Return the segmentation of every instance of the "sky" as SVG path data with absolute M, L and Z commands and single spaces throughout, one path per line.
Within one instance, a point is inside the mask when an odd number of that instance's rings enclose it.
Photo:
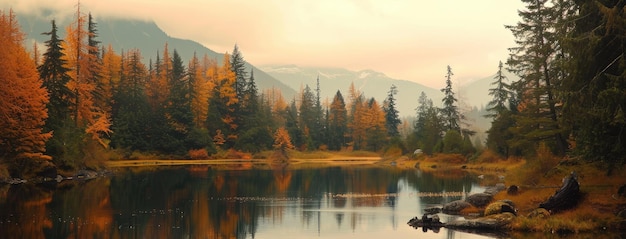
M 368 69 L 381 72 L 393 78 L 413 81 L 435 88 L 442 88 L 445 84 L 446 69 L 449 64 L 454 74 L 453 80 L 462 84 L 495 74 L 499 61 L 506 61 L 509 48 L 515 46 L 513 35 L 503 26 L 514 25 L 518 21 L 517 10 L 523 7 L 521 1 L 509 0 L 286 0 L 80 0 L 81 8 L 98 17 L 118 17 L 134 19 L 153 20 L 167 33 L 173 37 L 194 40 L 217 52 L 231 52 L 236 43 L 247 61 L 256 66 L 290 64 L 301 66 L 346 68 L 355 71 Z M 78 0 L 0 0 L 0 9 L 13 8 L 17 13 L 39 11 L 46 8 L 59 10 L 57 19 L 72 16 Z

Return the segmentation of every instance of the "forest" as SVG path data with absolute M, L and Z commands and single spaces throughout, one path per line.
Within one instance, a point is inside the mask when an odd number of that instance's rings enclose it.
M 65 27 L 64 39 L 53 19 L 44 50 L 34 45 L 30 51 L 24 44 L 24 36 L 12 10 L 0 12 L 0 137 L 0 175 L 15 177 L 36 173 L 44 165 L 69 171 L 92 167 L 100 162 L 116 159 L 132 159 L 144 155 L 172 159 L 247 158 L 267 150 L 332 151 L 371 151 L 387 155 L 412 154 L 418 147 L 426 154 L 450 153 L 472 158 L 486 151 L 494 152 L 501 157 L 533 157 L 540 148 L 548 148 L 554 155 L 574 157 L 605 163 L 608 169 L 626 163 L 626 80 L 624 55 L 626 48 L 626 1 L 609 1 L 523 0 L 525 8 L 519 11 L 520 23 L 507 26 L 517 41 L 505 63 L 494 64 L 495 77 L 489 92 L 493 99 L 487 107 L 492 124 L 485 143 L 471 143 L 473 133 L 459 108 L 452 86 L 453 70 L 447 66 L 442 107 L 438 107 L 423 93 L 417 92 L 415 122 L 407 134 L 401 134 L 399 128 L 404 123 L 399 118 L 395 96 L 397 88 L 391 84 L 386 98 L 381 103 L 352 86 L 348 93 L 337 91 L 333 99 L 322 102 L 319 85 L 303 87 L 294 99 L 285 99 L 278 89 L 257 89 L 253 71 L 246 69 L 242 51 L 237 46 L 220 61 L 199 55 L 184 62 L 175 49 L 169 49 L 166 41 L 158 52 L 144 53 L 131 49 L 116 53 L 109 44 L 99 42 L 97 24 L 91 15 L 83 13 L 78 4 L 72 23 Z M 513 71 L 521 79 L 508 85 L 503 70 Z

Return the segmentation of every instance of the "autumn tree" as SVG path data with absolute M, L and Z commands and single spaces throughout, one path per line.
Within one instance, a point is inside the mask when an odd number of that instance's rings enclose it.
M 100 63 L 97 54 L 98 48 L 88 45 L 98 43 L 94 39 L 95 30 L 91 29 L 85 30 L 86 24 L 85 16 L 80 10 L 80 5 L 78 5 L 75 16 L 75 21 L 67 27 L 67 32 L 64 46 L 66 61 L 71 79 L 68 84 L 68 88 L 73 91 L 73 119 L 77 127 L 84 128 L 85 133 L 93 140 L 106 147 L 106 143 L 103 137 L 110 133 L 110 122 L 105 110 L 95 103 L 95 96 L 97 93 L 97 70 Z M 96 27 L 94 25 L 89 27 Z
M 0 10 L 0 43 L 2 47 L 0 51 L 0 94 L 0 159 L 15 166 L 16 174 L 24 170 L 24 165 L 28 165 L 31 159 L 50 159 L 50 157 L 44 154 L 46 141 L 51 137 L 51 133 L 42 131 L 48 116 L 46 106 L 49 101 L 48 93 L 44 87 L 39 75 L 35 64 L 22 44 L 24 36 L 20 29 L 14 14 L 11 10 L 8 15 Z
M 226 148 L 232 148 L 237 138 L 237 129 L 239 125 L 236 123 L 234 114 L 236 105 L 238 101 L 237 95 L 235 89 L 236 77 L 231 67 L 229 59 L 231 55 L 227 54 L 224 54 L 223 64 L 214 76 L 209 76 L 214 83 L 215 86 L 211 94 L 208 107 L 207 127 L 209 132 L 213 134 L 219 130 L 225 137 L 225 142 L 224 144 Z
M 371 151 L 378 151 L 382 149 L 388 142 L 387 137 L 387 131 L 386 126 L 385 113 L 382 108 L 374 98 L 371 98 L 367 103 L 367 107 L 365 115 L 365 133 L 366 137 L 365 142 L 365 149 Z
M 348 118 L 349 118 L 348 123 L 349 134 L 351 139 L 352 146 L 354 150 L 358 150 L 363 149 L 366 143 L 367 117 L 366 115 L 368 107 L 365 99 L 362 93 L 354 87 L 354 83 L 351 83 L 349 90 L 349 97 L 350 101 L 349 105 Z

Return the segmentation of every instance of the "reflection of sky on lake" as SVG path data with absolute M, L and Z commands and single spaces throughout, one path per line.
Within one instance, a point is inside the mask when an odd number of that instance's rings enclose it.
M 393 193 L 368 196 L 367 194 L 345 195 L 337 196 L 330 193 L 325 194 L 320 200 L 300 199 L 296 200 L 270 201 L 261 205 L 262 211 L 268 211 L 269 215 L 259 219 L 258 229 L 253 238 L 376 238 L 489 238 L 484 236 L 446 230 L 442 228 L 438 233 L 430 231 L 426 232 L 411 227 L 406 224 L 409 219 L 416 216 L 421 216 L 424 207 L 437 206 L 441 204 L 422 204 L 419 192 L 409 186 L 406 180 L 402 179 L 398 181 L 398 193 Z M 456 220 L 456 216 L 441 215 L 443 221 Z M 438 200 L 451 201 L 459 199 L 459 197 L 439 197 Z M 481 192 L 485 189 L 475 185 L 471 191 Z M 367 205 L 372 203 L 381 205 Z

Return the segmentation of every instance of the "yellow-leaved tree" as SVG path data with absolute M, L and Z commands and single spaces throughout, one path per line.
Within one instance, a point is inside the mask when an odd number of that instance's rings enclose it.
M 23 46 L 23 34 L 20 30 L 14 14 L 11 10 L 8 15 L 0 10 L 0 142 L 0 159 L 4 160 L 40 159 L 52 159 L 45 155 L 45 143 L 51 136 L 51 132 L 42 132 L 48 115 L 46 105 L 49 100 L 47 91 L 43 86 L 34 62 Z
M 73 119 L 78 127 L 85 128 L 85 132 L 102 145 L 108 147 L 102 136 L 111 133 L 109 117 L 105 109 L 95 103 L 95 95 L 99 94 L 97 91 L 97 79 L 100 72 L 96 72 L 96 69 L 100 69 L 100 62 L 94 54 L 94 46 L 90 46 L 89 41 L 91 33 L 84 28 L 87 26 L 86 17 L 80 10 L 80 4 L 77 8 L 75 21 L 66 28 L 67 33 L 63 46 L 65 52 L 66 68 L 71 69 L 68 73 L 71 78 L 67 85 L 70 90 L 74 92 Z

